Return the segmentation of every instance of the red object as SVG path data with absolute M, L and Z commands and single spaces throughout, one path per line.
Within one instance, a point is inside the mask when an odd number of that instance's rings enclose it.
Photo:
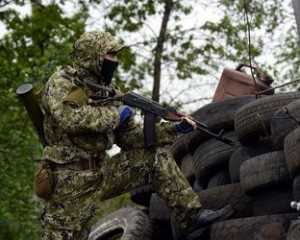
M 248 95 L 255 95 L 259 92 L 271 88 L 271 84 L 273 80 L 270 76 L 265 73 L 261 71 L 256 67 L 252 67 L 255 73 L 256 77 L 256 82 L 254 82 L 253 78 L 245 72 L 243 70 L 244 66 L 250 68 L 249 65 L 242 64 L 237 67 L 237 70 L 233 70 L 225 68 L 223 72 L 220 80 L 215 92 L 213 99 L 214 102 L 221 101 L 229 98 Z M 274 89 L 265 94 L 274 94 Z

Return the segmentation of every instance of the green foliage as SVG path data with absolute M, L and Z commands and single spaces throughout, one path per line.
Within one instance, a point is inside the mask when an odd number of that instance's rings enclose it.
M 84 30 L 85 22 L 87 16 L 86 12 L 82 11 L 70 17 L 65 17 L 60 7 L 56 4 L 44 5 L 32 4 L 32 15 L 21 18 L 19 13 L 12 9 L 2 12 L 0 19 L 6 26 L 9 32 L 0 40 L 0 74 L 1 78 L 0 87 L 0 110 L 1 114 L 0 123 L 0 174 L 1 178 L 0 185 L 0 239 L 38 239 L 39 225 L 38 221 L 39 213 L 39 206 L 33 194 L 33 181 L 35 162 L 40 156 L 41 146 L 23 107 L 16 98 L 15 90 L 22 82 L 30 82 L 45 81 L 57 66 L 68 63 L 71 48 L 74 41 Z

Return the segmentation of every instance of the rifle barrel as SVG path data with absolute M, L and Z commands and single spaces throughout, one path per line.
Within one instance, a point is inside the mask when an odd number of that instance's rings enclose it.
M 216 139 L 226 144 L 231 146 L 235 146 L 237 144 L 234 141 L 226 137 L 221 136 L 223 135 L 217 134 L 213 132 L 207 128 L 200 125 L 199 126 L 197 122 L 196 121 L 197 125 L 197 130 L 205 132 Z

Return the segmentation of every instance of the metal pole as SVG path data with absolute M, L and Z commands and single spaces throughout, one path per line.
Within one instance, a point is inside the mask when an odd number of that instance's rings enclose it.
M 296 20 L 298 31 L 299 41 L 300 39 L 300 0 L 293 0 L 292 2 L 293 4 L 294 12 Z

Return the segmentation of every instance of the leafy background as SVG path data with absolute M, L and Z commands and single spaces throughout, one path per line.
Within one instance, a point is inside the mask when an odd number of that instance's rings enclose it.
M 50 1 L 0 0 L 0 23 L 4 29 L 0 39 L 0 174 L 0 239 L 38 239 L 40 230 L 38 221 L 41 205 L 34 195 L 32 186 L 35 164 L 39 158 L 42 149 L 26 113 L 15 95 L 16 88 L 23 82 L 45 82 L 58 66 L 68 64 L 73 43 L 86 29 L 105 29 L 120 37 L 130 48 L 122 54 L 122 66 L 116 78 L 117 85 L 128 90 L 135 89 L 160 101 L 188 110 L 191 102 L 194 108 L 200 107 L 212 92 L 207 90 L 215 86 L 219 75 L 224 66 L 235 66 L 241 62 L 248 62 L 248 55 L 245 18 L 245 3 L 251 19 L 252 40 L 251 51 L 254 59 L 274 76 L 278 84 L 285 80 L 299 77 L 299 49 L 294 18 L 291 6 L 286 1 L 230 0 L 199 1 L 191 0 L 138 0 L 116 1 L 110 0 Z M 102 204 L 98 214 L 101 215 L 128 203 L 128 194 Z M 195 21 L 195 3 L 202 12 L 208 7 L 215 12 L 216 18 L 203 21 Z M 176 89 L 167 89 L 171 85 L 181 86 Z

